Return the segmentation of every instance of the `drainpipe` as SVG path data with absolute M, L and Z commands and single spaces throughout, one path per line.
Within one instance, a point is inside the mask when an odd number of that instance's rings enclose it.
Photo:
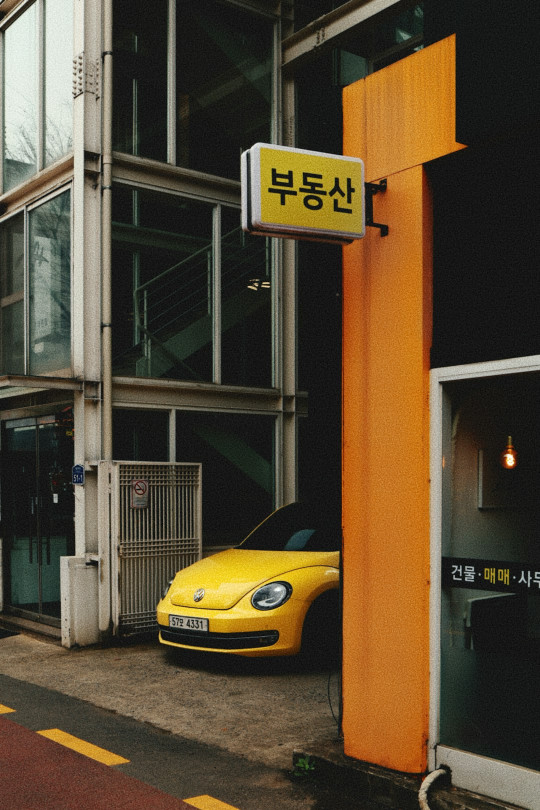
M 112 461 L 112 386 L 111 261 L 112 211 L 112 89 L 113 74 L 112 55 L 112 44 L 113 0 L 103 0 L 102 11 L 102 32 L 103 42 L 102 65 L 102 155 L 101 178 L 102 186 L 101 215 L 101 370 L 102 383 L 101 436 L 101 459 L 106 462 Z M 100 634 L 107 636 L 112 632 L 111 553 L 110 528 L 111 524 L 110 503 L 106 502 L 100 508 L 106 511 L 98 517 L 103 527 L 99 534 L 99 548 L 100 552 L 98 598 L 98 622 Z M 98 471 L 98 488 L 103 485 Z
M 112 461 L 112 377 L 111 266 L 112 206 L 112 82 L 112 48 L 113 40 L 112 25 L 113 19 L 112 0 L 104 0 L 103 5 L 103 102 L 102 125 L 102 320 L 101 328 L 102 332 L 102 459 L 108 461 Z

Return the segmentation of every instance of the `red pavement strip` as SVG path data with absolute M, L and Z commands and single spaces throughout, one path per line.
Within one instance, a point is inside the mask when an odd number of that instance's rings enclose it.
M 139 808 L 146 810 L 193 810 L 193 806 L 125 774 L 69 749 L 9 720 L 0 717 L 0 810 L 100 810 L 133 810 Z

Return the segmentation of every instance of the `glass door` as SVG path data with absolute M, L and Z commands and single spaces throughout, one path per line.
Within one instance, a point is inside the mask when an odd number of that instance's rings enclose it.
M 53 624 L 60 624 L 60 557 L 74 554 L 74 501 L 71 473 L 73 462 L 73 440 L 72 415 L 70 407 L 60 414 L 43 417 L 9 421 L 4 424 L 2 448 L 2 505 L 4 529 L 4 570 L 6 574 L 6 588 L 5 610 Z
M 455 785 L 533 810 L 540 810 L 540 752 L 535 743 L 540 725 L 540 596 L 540 421 L 537 414 L 540 397 L 540 369 L 523 373 L 492 363 L 485 375 L 469 376 L 463 367 L 440 386 L 445 369 L 433 373 L 432 432 L 433 471 L 432 516 L 433 589 L 432 623 L 438 629 L 432 637 L 432 699 L 434 708 L 430 735 L 435 756 L 429 766 L 449 765 Z

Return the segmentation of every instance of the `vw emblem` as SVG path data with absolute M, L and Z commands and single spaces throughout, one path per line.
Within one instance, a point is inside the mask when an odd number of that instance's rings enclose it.
M 195 591 L 195 592 L 193 596 L 194 601 L 196 602 L 200 602 L 203 598 L 205 594 L 205 592 L 204 588 L 200 588 Z

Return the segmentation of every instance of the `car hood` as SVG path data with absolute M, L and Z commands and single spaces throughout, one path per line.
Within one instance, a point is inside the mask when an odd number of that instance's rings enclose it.
M 283 578 L 290 571 L 313 566 L 339 567 L 339 552 L 258 551 L 237 549 L 230 549 L 205 558 L 181 571 L 174 580 L 170 592 L 170 598 L 173 605 L 193 608 L 226 610 L 232 607 L 244 596 L 256 587 L 270 580 Z M 194 595 L 198 589 L 204 589 L 204 596 L 200 602 L 195 602 Z

